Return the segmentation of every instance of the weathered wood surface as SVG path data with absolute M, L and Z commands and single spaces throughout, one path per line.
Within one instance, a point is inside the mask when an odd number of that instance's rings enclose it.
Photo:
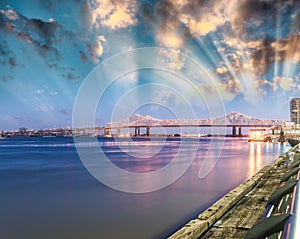
M 278 186 L 281 178 L 289 169 L 283 164 L 287 159 L 285 154 L 284 154 L 272 163 L 259 171 L 254 176 L 231 191 L 218 201 L 199 215 L 196 219 L 192 220 L 174 234 L 169 237 L 169 239 L 192 239 L 203 238 L 218 239 L 222 238 L 227 239 L 236 239 L 243 238 L 247 232 L 263 215 L 268 199 L 271 194 Z
M 207 233 L 200 238 L 207 239 L 215 239 L 226 238 L 236 239 L 243 238 L 247 232 L 262 216 L 265 211 L 267 202 L 270 196 L 274 190 L 278 187 L 280 180 L 281 176 L 288 170 L 287 167 L 282 166 L 272 170 L 262 177 L 261 181 L 252 189 L 250 193 L 246 195 L 228 212 L 217 222 L 213 225 Z

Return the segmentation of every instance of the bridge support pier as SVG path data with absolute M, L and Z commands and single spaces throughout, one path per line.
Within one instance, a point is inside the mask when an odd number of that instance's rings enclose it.
M 235 137 L 236 137 L 236 126 L 233 126 L 232 129 L 232 136 Z
M 117 130 L 117 135 L 118 137 L 121 133 L 121 129 L 119 127 Z
M 242 127 L 240 125 L 238 128 L 238 136 L 241 137 L 242 135 Z
M 146 135 L 149 136 L 150 136 L 150 127 L 147 127 L 146 130 Z
M 109 129 L 110 128 L 105 128 L 104 131 L 104 136 L 106 136 L 110 134 Z
M 139 136 L 140 134 L 140 127 L 135 127 L 135 132 L 134 136 Z

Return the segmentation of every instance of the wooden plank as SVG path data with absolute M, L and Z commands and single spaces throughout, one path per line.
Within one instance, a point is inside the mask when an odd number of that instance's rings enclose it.
M 246 195 L 229 211 L 218 221 L 210 228 L 208 232 L 204 234 L 201 238 L 206 239 L 214 239 L 218 238 L 231 239 L 236 239 L 243 238 L 249 229 L 258 221 L 259 221 L 265 211 L 266 206 L 268 199 L 274 190 L 278 187 L 281 177 L 288 169 L 287 167 L 282 166 L 274 168 L 264 175 L 264 176 L 251 191 Z

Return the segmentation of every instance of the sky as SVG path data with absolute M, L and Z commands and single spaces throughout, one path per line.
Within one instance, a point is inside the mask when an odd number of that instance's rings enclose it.
M 112 114 L 118 110 L 126 108 L 126 113 L 118 115 L 118 119 L 138 113 L 164 119 L 173 118 L 187 105 L 192 108 L 198 118 L 208 118 L 212 115 L 227 113 L 234 111 L 257 118 L 278 119 L 289 120 L 289 100 L 300 95 L 300 0 L 166 0 L 162 1 L 130 0 L 119 1 L 109 0 L 69 0 L 64 1 L 52 0 L 0 0 L 0 129 L 9 130 L 25 127 L 35 129 L 72 126 L 72 115 L 77 96 L 84 82 L 95 76 L 91 72 L 100 71 L 95 87 L 91 86 L 91 92 L 104 88 L 108 77 L 119 71 L 124 74 L 117 77 L 105 90 L 99 99 L 95 116 L 95 123 L 100 126 L 113 119 Z M 149 68 L 141 66 L 147 60 L 156 63 Z M 217 103 L 222 110 L 212 110 Z M 87 104 L 89 100 L 89 92 L 85 92 Z M 111 67 L 103 67 L 107 61 Z M 146 49 L 139 52 L 135 49 Z

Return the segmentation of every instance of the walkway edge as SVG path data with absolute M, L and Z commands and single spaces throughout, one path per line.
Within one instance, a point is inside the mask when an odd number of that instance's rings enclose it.
M 285 162 L 287 158 L 286 154 L 284 154 L 281 156 L 272 163 L 266 166 L 259 171 L 248 180 L 241 184 L 237 187 L 224 196 L 210 207 L 200 214 L 199 214 L 197 218 L 192 220 L 185 225 L 175 233 L 168 238 L 171 239 L 197 239 L 205 232 L 218 220 L 226 213 L 247 194 L 252 190 L 263 177 L 267 173 L 274 168 Z

